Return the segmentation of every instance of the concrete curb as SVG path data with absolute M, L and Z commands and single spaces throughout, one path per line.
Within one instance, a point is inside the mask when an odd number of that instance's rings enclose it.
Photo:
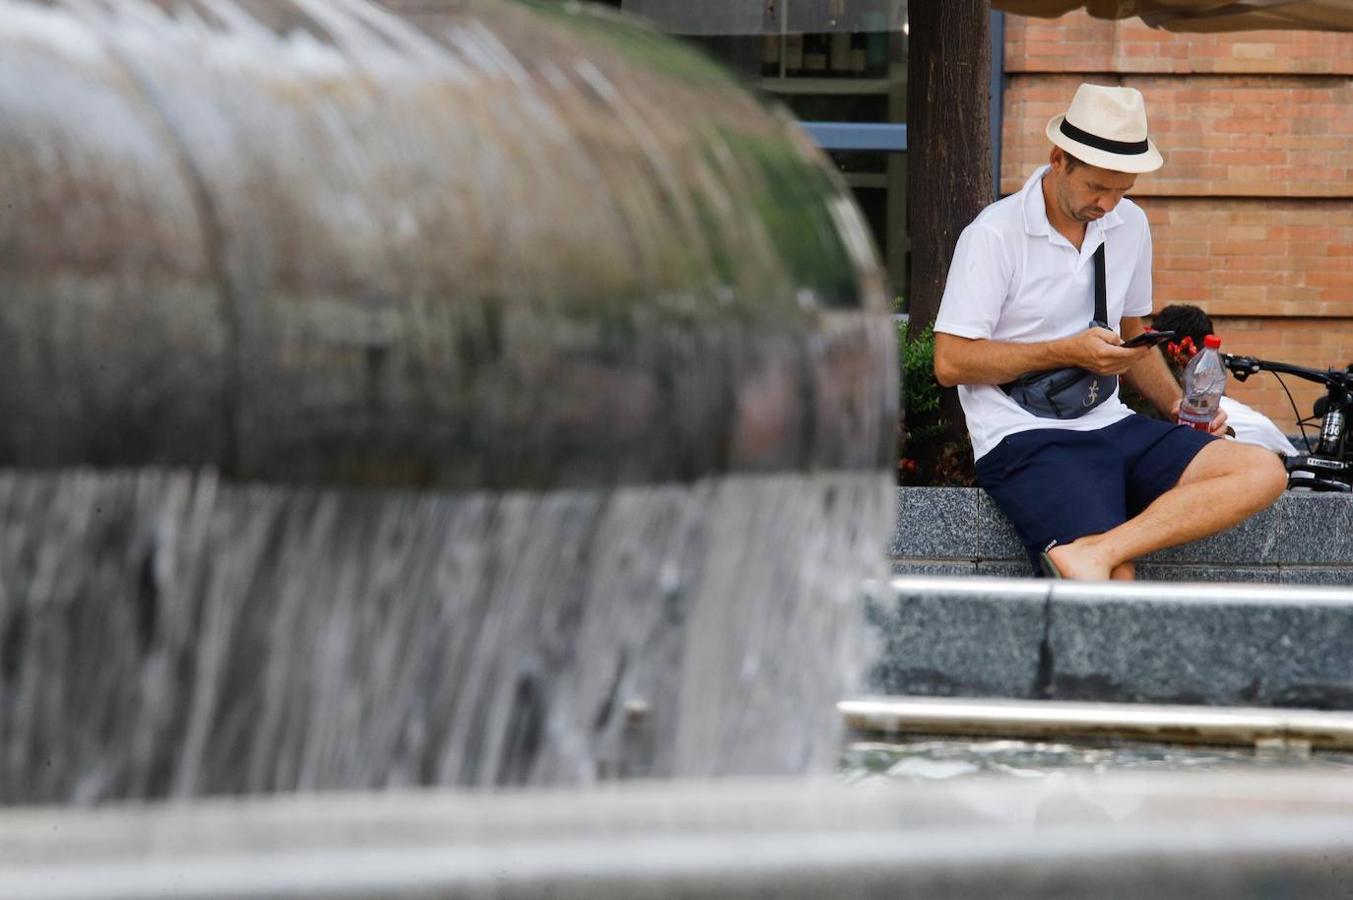
M 866 617 L 882 641 L 882 650 L 869 678 L 869 690 L 887 694 L 1172 703 L 1207 705 L 1353 710 L 1353 589 L 1268 585 L 1057 583 L 1019 579 L 906 576 L 868 588 Z

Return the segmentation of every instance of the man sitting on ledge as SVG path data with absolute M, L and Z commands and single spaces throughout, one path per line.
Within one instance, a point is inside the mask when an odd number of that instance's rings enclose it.
M 957 385 L 973 446 L 978 480 L 1013 524 L 1036 567 L 1049 576 L 1085 579 L 1133 579 L 1135 558 L 1221 531 L 1272 504 L 1286 487 L 1286 472 L 1278 457 L 1261 447 L 1216 439 L 1226 428 L 1224 412 L 1212 423 L 1210 434 L 1174 423 L 1182 394 L 1157 348 L 1121 346 L 1145 330 L 1142 319 L 1152 311 L 1151 240 L 1145 213 L 1125 197 L 1139 174 L 1159 169 L 1162 157 L 1148 137 L 1144 100 L 1136 89 L 1083 84 L 1065 114 L 1049 122 L 1050 164 L 1035 171 L 1020 191 L 989 206 L 960 234 L 935 327 L 935 374 L 941 385 Z M 1118 399 L 1118 375 L 1124 375 L 1169 421 L 1136 415 Z

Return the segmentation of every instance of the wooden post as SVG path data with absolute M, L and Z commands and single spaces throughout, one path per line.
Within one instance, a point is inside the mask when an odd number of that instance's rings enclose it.
M 909 228 L 912 252 L 908 300 L 913 335 L 935 320 L 958 234 L 994 196 L 989 128 L 990 50 L 988 0 L 916 0 L 909 6 Z M 964 439 L 965 427 L 955 390 L 946 391 L 939 416 L 949 423 L 941 439 L 929 443 L 919 462 L 929 472 L 942 445 Z M 936 413 L 913 415 L 909 410 L 905 419 L 912 433 L 935 420 Z

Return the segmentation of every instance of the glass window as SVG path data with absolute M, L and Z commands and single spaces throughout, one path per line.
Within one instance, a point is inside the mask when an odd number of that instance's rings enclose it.
M 869 125 L 906 124 L 907 0 L 606 0 L 610 4 L 646 17 L 668 32 L 684 36 L 785 103 L 813 132 L 812 123 L 845 123 Z M 830 156 L 851 187 L 870 226 L 893 285 L 905 285 L 909 247 L 906 210 L 906 153 L 869 151 L 841 146 L 840 130 Z

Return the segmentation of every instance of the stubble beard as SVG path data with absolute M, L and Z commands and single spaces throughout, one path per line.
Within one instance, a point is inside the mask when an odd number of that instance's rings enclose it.
M 1084 226 L 1102 215 L 1102 210 L 1092 206 L 1077 209 L 1073 207 L 1067 186 L 1063 183 L 1059 183 L 1055 190 L 1055 196 L 1062 215 Z

